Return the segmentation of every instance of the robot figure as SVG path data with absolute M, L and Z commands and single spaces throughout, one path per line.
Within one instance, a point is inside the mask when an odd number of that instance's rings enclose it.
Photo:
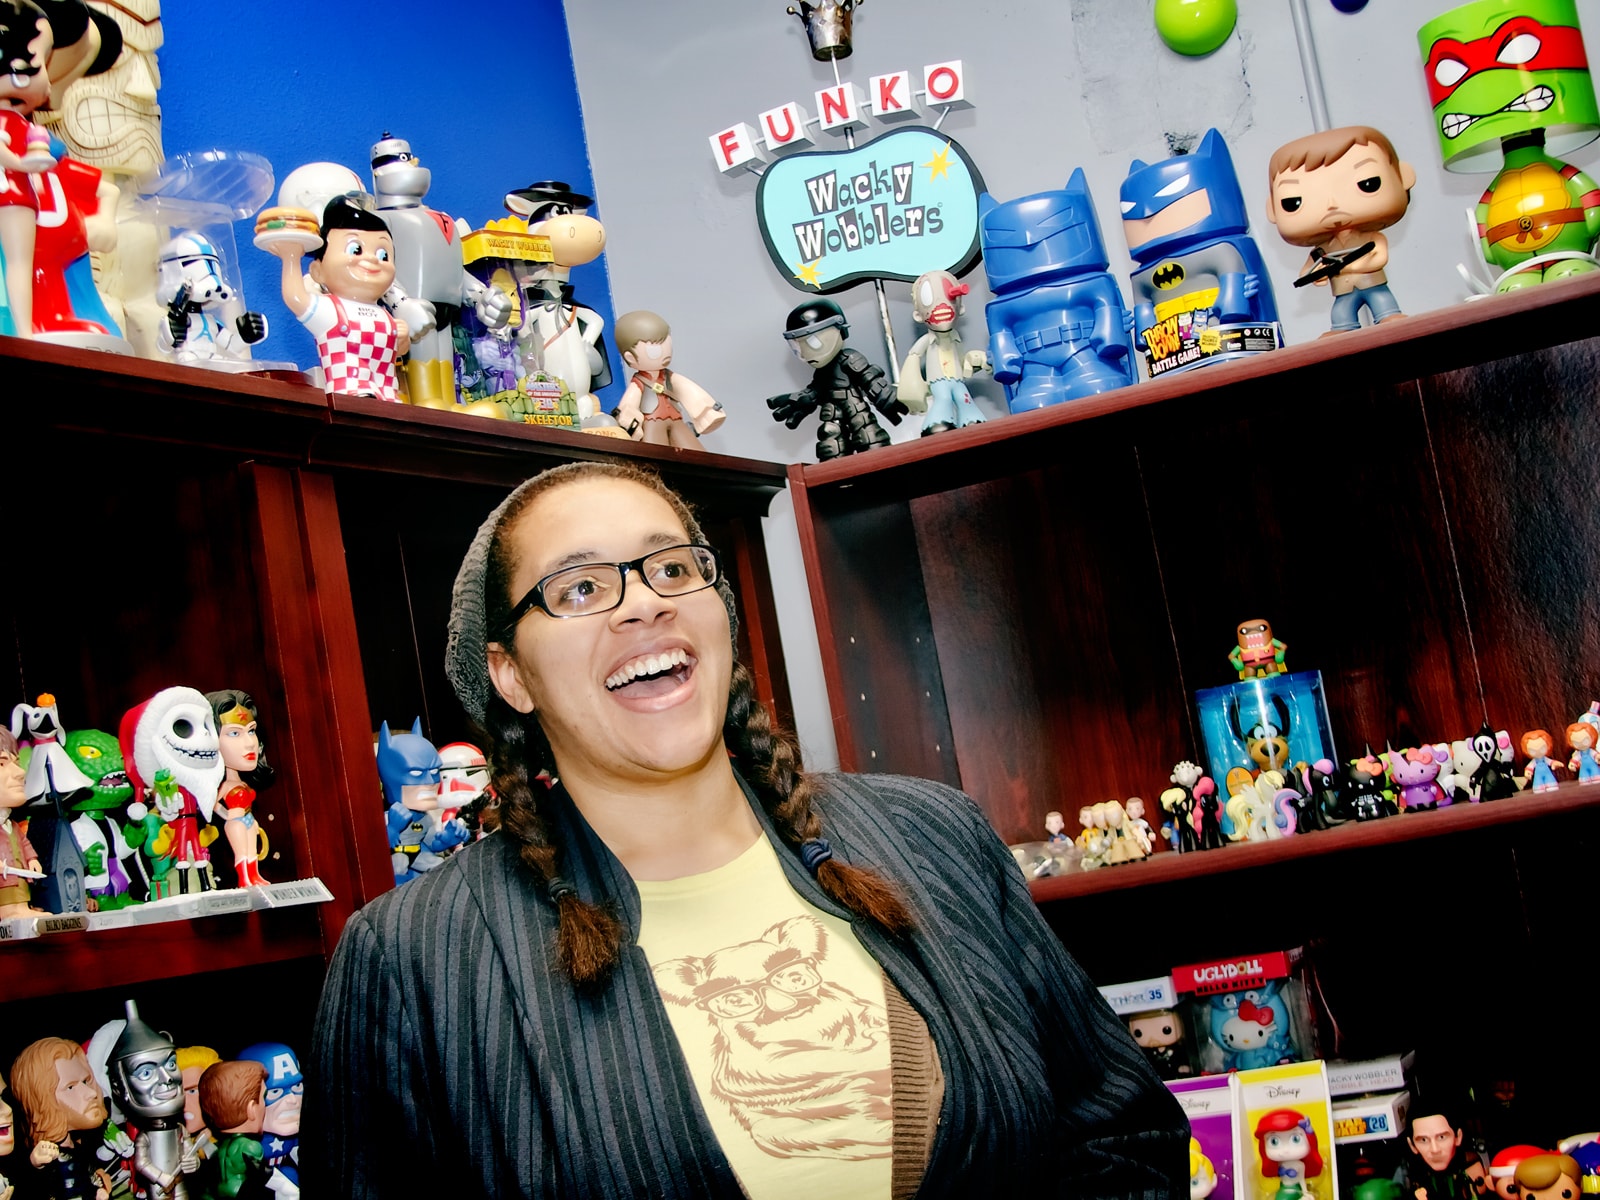
M 126 1001 L 127 1022 L 109 1054 L 108 1069 L 110 1091 L 123 1113 L 139 1131 L 135 1145 L 134 1166 L 151 1200 L 187 1200 L 188 1193 L 182 1172 L 184 1098 L 181 1073 L 177 1065 L 176 1048 L 169 1036 L 152 1029 L 140 1019 L 135 1001 Z
M 249 361 L 249 348 L 267 336 L 267 320 L 262 314 L 243 310 L 242 300 L 224 281 L 217 252 L 211 242 L 195 231 L 184 231 L 166 242 L 160 253 L 157 299 L 166 309 L 167 319 L 158 336 L 161 348 L 179 362 L 194 363 L 216 359 Z
M 980 236 L 990 286 L 995 296 L 986 309 L 994 377 L 1005 385 L 1011 412 L 1019 413 L 1133 384 L 1138 380 L 1130 334 L 1133 323 L 1114 278 L 1107 272 L 1108 258 L 1082 168 L 1074 170 L 1065 190 L 1046 192 L 999 204 L 985 192 L 980 198 Z
M 1123 231 L 1136 268 L 1131 280 L 1136 341 L 1144 355 L 1150 377 L 1280 347 L 1281 337 L 1274 297 L 1264 261 L 1249 233 L 1244 201 L 1226 144 L 1212 128 L 1194 152 L 1151 165 L 1135 159 L 1121 189 Z
M 385 133 L 371 149 L 372 186 L 376 202 L 395 244 L 396 282 L 408 297 L 431 308 L 431 321 L 411 330 L 411 346 L 405 370 L 411 404 L 447 410 L 455 406 L 453 330 L 462 307 L 471 304 L 487 329 L 503 329 L 511 315 L 512 301 L 503 291 L 485 286 L 465 270 L 457 229 L 450 217 L 422 205 L 431 183 L 431 172 L 420 164 L 407 141 Z
M 442 864 L 442 854 L 470 840 L 470 832 L 458 817 L 440 824 L 436 814 L 440 807 L 440 788 L 443 763 L 437 749 L 421 733 L 420 718 L 416 720 L 410 733 L 391 734 L 386 721 L 382 724 L 377 751 L 377 767 L 388 807 L 387 820 L 396 883 L 401 885 Z
M 960 349 L 961 338 L 953 329 L 962 312 L 969 288 L 950 273 L 942 270 L 925 273 L 912 284 L 913 319 L 927 326 L 928 331 L 914 343 L 902 367 L 897 398 L 913 412 L 925 411 L 922 436 L 984 421 L 964 381 L 977 373 L 989 373 L 988 353 L 981 349 L 963 353 Z
M 816 452 L 820 462 L 890 444 L 890 438 L 871 412 L 874 407 L 895 425 L 909 409 L 897 398 L 883 371 L 844 343 L 850 328 L 840 307 L 828 299 L 814 299 L 790 311 L 783 336 L 800 359 L 814 370 L 811 384 L 800 391 L 768 398 L 767 404 L 774 417 L 792 429 L 815 410 L 820 419 Z

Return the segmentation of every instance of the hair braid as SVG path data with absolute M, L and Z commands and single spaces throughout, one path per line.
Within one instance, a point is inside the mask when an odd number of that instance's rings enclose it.
M 775 724 L 764 706 L 756 699 L 752 675 L 742 663 L 734 664 L 724 733 L 740 768 L 754 788 L 785 840 L 797 847 L 822 835 L 822 821 L 811 805 L 813 786 L 802 766 L 797 744 Z M 829 857 L 814 868 L 818 883 L 828 895 L 854 913 L 897 935 L 910 930 L 913 921 L 895 890 L 874 871 Z
M 624 932 L 620 920 L 605 908 L 582 899 L 560 873 L 559 857 L 538 808 L 532 773 L 554 765 L 547 741 L 535 719 L 524 719 L 496 695 L 487 702 L 486 729 L 490 746 L 491 786 L 498 798 L 497 827 L 518 846 L 519 858 L 544 881 L 547 894 L 559 915 L 558 962 L 565 974 L 580 987 L 602 985 L 620 956 Z

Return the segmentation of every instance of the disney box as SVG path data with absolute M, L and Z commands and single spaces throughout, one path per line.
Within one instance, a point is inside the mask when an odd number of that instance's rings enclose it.
M 1166 1085 L 1179 1102 L 1190 1122 L 1191 1136 L 1189 1154 L 1191 1200 L 1235 1200 L 1234 1148 L 1236 1139 L 1231 1079 L 1222 1075 L 1169 1081 Z
M 1233 1093 L 1237 1200 L 1339 1200 L 1331 1098 L 1322 1061 L 1311 1061 L 1241 1071 L 1229 1077 Z

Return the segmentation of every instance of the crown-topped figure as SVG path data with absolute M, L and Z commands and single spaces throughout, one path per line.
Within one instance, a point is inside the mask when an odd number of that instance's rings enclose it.
M 852 19 L 854 10 L 863 0 L 820 0 L 816 3 L 800 0 L 799 9 L 791 4 L 786 11 L 802 20 L 806 27 L 814 59 L 825 62 L 848 57 L 852 52 Z

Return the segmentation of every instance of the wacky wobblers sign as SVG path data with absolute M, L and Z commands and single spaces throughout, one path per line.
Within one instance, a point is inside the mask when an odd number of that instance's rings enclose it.
M 849 150 L 794 153 L 775 162 L 762 174 L 757 196 L 757 211 L 764 242 L 776 268 L 796 289 L 810 293 L 832 293 L 873 278 L 913 282 L 925 271 L 944 269 L 960 277 L 979 261 L 978 197 L 985 187 L 975 164 L 956 142 L 930 128 L 901 128 Z

